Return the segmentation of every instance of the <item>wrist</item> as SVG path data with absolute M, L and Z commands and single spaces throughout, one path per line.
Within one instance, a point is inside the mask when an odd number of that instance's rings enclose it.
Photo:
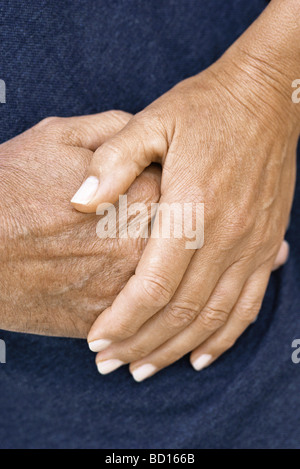
M 240 90 L 245 94 L 253 92 L 261 111 L 264 107 L 268 113 L 268 108 L 278 114 L 278 118 L 295 130 L 299 135 L 300 131 L 300 104 L 295 103 L 292 98 L 295 89 L 292 85 L 295 80 L 300 79 L 300 0 L 291 0 L 287 1 L 273 0 L 263 13 L 229 49 L 220 60 L 224 66 L 227 62 L 232 68 L 231 73 L 235 74 L 235 82 L 239 80 L 244 89 Z

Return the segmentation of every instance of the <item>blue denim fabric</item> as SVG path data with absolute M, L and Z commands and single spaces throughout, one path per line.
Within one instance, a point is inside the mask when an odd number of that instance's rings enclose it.
M 41 337 L 1 332 L 0 337 L 7 342 L 7 364 L 0 367 L 0 448 L 7 448 L 223 448 L 300 447 L 298 431 L 300 415 L 300 366 L 291 362 L 291 344 L 294 338 L 300 338 L 300 305 L 299 276 L 300 189 L 298 184 L 288 239 L 292 245 L 289 263 L 272 276 L 259 318 L 240 339 L 233 349 L 220 358 L 214 365 L 199 373 L 192 370 L 187 357 L 143 383 L 135 384 L 125 367 L 103 378 L 97 373 L 93 357 L 84 341 Z M 220 55 L 260 13 L 268 2 L 261 0 L 212 0 L 208 1 L 194 0 L 84 0 L 56 2 L 51 0 L 4 1 L 0 6 L 0 77 L 7 83 L 7 104 L 0 106 L 0 142 L 5 141 L 50 115 L 66 116 L 93 113 L 115 108 L 133 112 L 138 111 L 179 81 L 203 69 L 217 59 Z

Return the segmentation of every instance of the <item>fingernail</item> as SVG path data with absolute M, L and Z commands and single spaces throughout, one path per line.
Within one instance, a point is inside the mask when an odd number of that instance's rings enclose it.
M 83 204 L 84 205 L 89 203 L 92 199 L 96 193 L 99 185 L 99 181 L 96 177 L 92 176 L 89 176 L 84 182 L 74 196 L 71 201 L 73 203 Z
M 193 368 L 197 371 L 199 371 L 206 367 L 208 365 L 212 358 L 212 355 L 206 354 L 204 354 L 202 355 L 192 363 Z
M 144 365 L 143 365 L 133 371 L 132 370 L 132 375 L 135 381 L 140 382 L 149 377 L 157 370 L 157 368 L 151 364 L 146 364 Z
M 107 348 L 112 342 L 113 341 L 103 339 L 99 339 L 99 340 L 92 341 L 88 343 L 89 347 L 92 352 L 99 352 Z
M 117 369 L 125 363 L 117 359 L 108 359 L 110 360 L 101 361 L 97 363 L 97 366 L 99 373 L 105 375 Z

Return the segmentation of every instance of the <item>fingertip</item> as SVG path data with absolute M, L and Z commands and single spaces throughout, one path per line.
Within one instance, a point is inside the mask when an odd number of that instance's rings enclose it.
M 97 353 L 102 351 L 109 347 L 111 345 L 112 341 L 104 339 L 98 339 L 96 340 L 92 340 L 88 342 L 89 349 L 93 352 Z
M 94 213 L 105 210 L 118 201 L 119 195 L 119 191 L 118 189 L 109 178 L 100 180 L 95 176 L 89 176 L 84 182 L 71 200 L 71 203 L 76 210 L 85 213 Z
M 274 266 L 272 270 L 276 270 L 286 263 L 288 259 L 290 249 L 289 244 L 285 239 L 282 243 L 276 258 L 275 261 Z
M 94 176 L 89 176 L 82 184 L 75 194 L 71 200 L 71 204 L 79 211 L 85 211 L 89 210 L 88 204 L 92 201 L 96 194 L 98 190 L 99 186 L 99 179 Z
M 158 371 L 156 367 L 154 365 L 150 364 L 144 364 L 134 369 L 129 368 L 133 378 L 136 382 L 141 382 L 150 377 Z
M 199 371 L 206 367 L 211 363 L 212 359 L 213 358 L 211 354 L 201 354 L 201 355 L 196 358 L 196 357 L 191 356 L 191 360 L 190 361 L 193 368 L 197 371 Z
M 290 245 L 289 244 L 285 239 L 282 244 L 282 248 L 285 252 L 285 262 L 286 262 L 289 256 L 290 249 Z
M 96 362 L 96 364 L 98 371 L 101 375 L 106 375 L 116 370 L 125 364 L 124 362 L 118 359 L 107 359 L 109 360 L 100 361 Z

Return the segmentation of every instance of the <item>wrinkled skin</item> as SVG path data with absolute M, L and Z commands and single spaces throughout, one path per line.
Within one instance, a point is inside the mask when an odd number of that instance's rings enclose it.
M 172 203 L 200 202 L 205 204 L 205 242 L 202 248 L 194 251 L 185 249 L 186 239 L 150 239 L 135 273 L 110 307 L 101 314 L 91 329 L 88 339 L 92 350 L 98 352 L 97 361 L 100 372 L 108 372 L 128 362 L 135 379 L 141 381 L 190 352 L 192 365 L 199 370 L 211 363 L 232 346 L 245 329 L 253 322 L 259 312 L 272 268 L 286 230 L 294 193 L 296 166 L 296 150 L 300 126 L 299 108 L 291 100 L 291 84 L 299 72 L 299 51 L 290 46 L 300 40 L 300 3 L 274 0 L 260 17 L 217 62 L 203 72 L 180 83 L 130 120 L 126 127 L 96 150 L 87 175 L 100 181 L 97 190 L 88 201 L 79 191 L 72 201 L 75 208 L 86 213 L 93 212 L 99 203 L 112 202 L 132 184 L 138 174 L 153 161 L 162 163 L 161 202 Z
M 133 273 L 144 248 L 145 239 L 99 239 L 96 234 L 96 225 L 100 218 L 94 214 L 84 216 L 72 208 L 69 199 L 84 176 L 94 149 L 126 124 L 131 116 L 121 112 L 110 112 L 95 116 L 65 119 L 49 118 L 26 132 L 0 146 L 1 205 L 0 212 L 0 328 L 9 330 L 41 334 L 84 338 L 99 313 L 109 305 Z M 128 192 L 128 201 L 142 200 L 148 203 L 158 201 L 160 171 L 152 168 L 140 177 Z

